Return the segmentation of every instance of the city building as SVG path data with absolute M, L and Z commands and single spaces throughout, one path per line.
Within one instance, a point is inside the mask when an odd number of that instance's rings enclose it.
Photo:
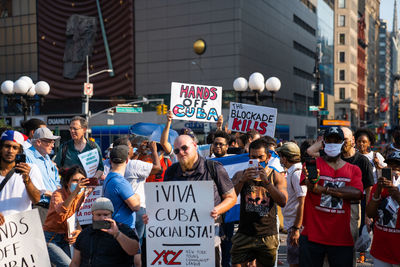
M 400 113 L 399 96 L 399 88 L 400 68 L 399 66 L 400 62 L 399 55 L 400 57 L 399 48 L 399 33 L 397 11 L 397 0 L 394 1 L 393 26 L 392 31 L 390 35 L 391 51 L 391 81 L 390 96 L 391 94 L 390 103 L 390 122 L 392 126 L 391 128 L 399 124 Z

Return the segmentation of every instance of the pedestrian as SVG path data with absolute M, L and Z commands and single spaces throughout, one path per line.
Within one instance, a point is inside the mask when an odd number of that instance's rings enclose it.
M 46 123 L 45 122 L 41 120 L 36 118 L 33 118 L 27 121 L 21 122 L 21 127 L 23 128 L 24 132 L 24 133 L 27 137 L 27 140 L 25 141 L 23 146 L 24 150 L 28 149 L 32 145 L 31 142 L 33 135 L 37 128 L 46 127 Z
M 228 149 L 229 135 L 226 133 L 222 131 L 216 131 L 214 134 L 214 138 L 212 143 L 211 146 L 211 150 L 212 154 L 210 158 L 215 158 L 213 157 L 219 158 L 227 156 L 229 156 L 228 152 L 227 154 Z
M 106 198 L 103 197 L 96 199 L 91 208 L 93 224 L 83 230 L 78 237 L 74 245 L 74 251 L 72 260 L 70 267 L 108 266 L 129 267 L 133 266 L 133 256 L 138 252 L 139 248 L 138 238 L 135 233 L 135 231 L 125 224 L 119 223 L 112 219 L 112 215 L 114 211 L 114 207 L 111 201 Z M 108 221 L 109 227 L 98 229 L 95 226 L 96 222 L 107 223 Z
M 299 239 L 302 228 L 303 213 L 305 197 L 307 192 L 307 187 L 304 185 L 300 185 L 300 178 L 302 170 L 302 165 L 300 161 L 301 157 L 298 145 L 292 142 L 287 142 L 276 149 L 280 157 L 281 164 L 287 169 L 286 175 L 288 200 L 285 206 L 282 210 L 284 219 L 284 229 L 288 232 L 287 243 L 287 261 L 291 267 L 299 266 Z
M 324 156 L 316 158 L 316 164 L 317 174 L 310 173 L 310 177 L 307 168 L 303 169 L 300 183 L 307 185 L 307 194 L 305 199 L 303 221 L 303 230 L 299 239 L 300 251 L 300 266 L 323 266 L 324 259 L 326 254 L 330 266 L 353 266 L 354 251 L 354 240 L 351 231 L 350 223 L 351 211 L 351 201 L 361 200 L 363 188 L 361 171 L 359 167 L 348 163 L 341 158 L 341 152 L 345 137 L 343 131 L 340 127 L 332 126 L 325 131 L 323 139 L 324 147 Z
M 50 158 L 54 145 L 55 141 L 60 139 L 60 136 L 54 136 L 52 132 L 46 127 L 36 129 L 32 137 L 32 146 L 25 150 L 26 158 L 26 162 L 34 164 L 39 167 L 46 190 L 41 196 L 40 201 L 36 204 L 33 205 L 33 208 L 37 208 L 39 212 L 40 218 L 43 225 L 46 218 L 49 207 L 51 197 L 54 191 L 55 191 L 61 187 L 59 175 L 58 170 L 56 166 Z
M 41 194 L 46 191 L 40 171 L 36 165 L 26 163 L 22 161 L 17 163 L 15 159 L 21 160 L 26 155 L 22 155 L 23 149 L 22 147 L 25 141 L 23 135 L 19 132 L 11 130 L 7 130 L 1 135 L 0 140 L 0 211 L 4 216 L 14 214 L 32 209 L 32 204 L 35 204 L 39 202 Z
M 84 201 L 85 195 L 87 195 L 93 190 L 87 190 L 86 187 L 90 180 L 86 178 L 85 173 L 79 166 L 76 165 L 69 168 L 70 169 L 61 170 L 61 180 L 62 188 L 55 191 L 52 195 L 48 213 L 44 223 L 43 228 L 48 250 L 51 263 L 59 267 L 69 266 L 71 260 L 70 245 L 74 243 L 81 230 L 79 224 L 76 230 L 69 229 L 67 220 L 74 215 Z
M 98 151 L 99 161 L 95 175 L 87 178 L 100 178 L 104 170 L 101 151 L 98 145 L 94 142 L 87 140 L 85 137 L 88 125 L 87 121 L 83 118 L 78 116 L 74 116 L 71 120 L 69 129 L 72 139 L 68 141 L 61 145 L 56 155 L 55 162 L 59 168 L 67 168 L 72 166 L 77 165 L 84 169 L 84 167 L 78 155 L 89 151 L 95 149 Z
M 267 164 L 271 156 L 270 152 L 272 145 L 262 138 L 252 142 L 249 146 L 249 157 L 257 162 L 257 167 L 251 167 L 234 175 L 233 181 L 235 185 L 236 194 L 241 196 L 240 217 L 239 227 L 237 232 L 232 239 L 233 246 L 231 251 L 232 259 L 232 266 L 243 266 L 256 260 L 258 266 L 274 266 L 277 258 L 277 249 L 279 244 L 277 222 L 277 205 L 284 207 L 287 201 L 286 180 L 282 174 L 268 167 Z

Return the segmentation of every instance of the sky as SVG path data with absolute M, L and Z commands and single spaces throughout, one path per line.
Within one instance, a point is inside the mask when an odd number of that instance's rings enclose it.
M 381 0 L 380 7 L 380 18 L 386 20 L 388 24 L 388 29 L 391 33 L 392 29 L 393 15 L 394 1 L 394 0 Z M 400 23 L 399 18 L 399 8 L 400 1 L 398 0 L 397 0 L 398 24 Z

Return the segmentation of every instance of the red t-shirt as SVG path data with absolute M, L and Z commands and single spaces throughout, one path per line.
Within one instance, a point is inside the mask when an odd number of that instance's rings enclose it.
M 375 219 L 374 232 L 370 254 L 374 257 L 389 264 L 400 264 L 400 252 L 399 248 L 400 240 L 400 214 L 399 203 L 389 196 L 387 189 L 383 189 L 381 195 L 382 200 L 381 201 L 378 208 L 378 215 Z M 370 200 L 371 201 L 373 195 L 376 190 L 377 185 L 375 184 L 372 189 Z
M 353 246 L 354 244 L 350 229 L 350 201 L 349 201 L 323 194 L 321 195 L 308 191 L 305 200 L 304 209 L 303 224 L 304 228 L 301 234 L 307 236 L 309 241 L 327 245 L 340 246 Z M 363 190 L 361 170 L 357 166 L 347 163 L 342 168 L 335 170 L 331 167 L 321 158 L 317 158 L 316 163 L 317 167 L 320 171 L 320 179 L 317 183 L 321 186 L 325 186 L 337 188 L 351 186 L 358 189 L 362 192 Z M 303 172 L 300 180 L 300 184 L 305 183 L 305 177 Z

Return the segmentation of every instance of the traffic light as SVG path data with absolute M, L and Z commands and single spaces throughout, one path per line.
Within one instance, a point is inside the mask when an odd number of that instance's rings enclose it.
M 156 106 L 156 111 L 158 115 L 162 115 L 163 109 L 162 105 L 163 106 L 162 104 Z
M 168 106 L 166 104 L 162 104 L 162 114 L 165 114 L 163 115 L 167 114 L 168 110 Z

